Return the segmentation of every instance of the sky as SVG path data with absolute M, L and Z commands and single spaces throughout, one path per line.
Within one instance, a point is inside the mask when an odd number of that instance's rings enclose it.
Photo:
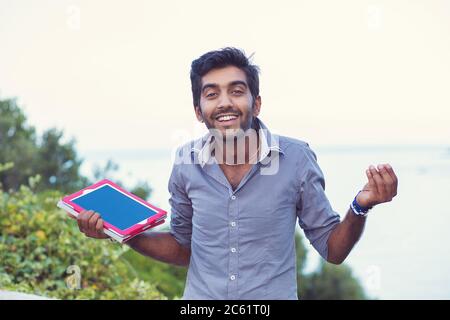
M 32 125 L 40 132 L 51 127 L 64 129 L 66 139 L 75 138 L 80 150 L 170 148 L 204 133 L 204 126 L 198 123 L 194 115 L 189 76 L 190 62 L 207 51 L 229 46 L 243 49 L 261 69 L 261 94 L 263 103 L 260 117 L 274 132 L 304 140 L 313 145 L 432 144 L 446 144 L 450 142 L 450 94 L 450 1 L 444 1 L 258 1 L 230 1 L 222 2 L 200 1 L 70 1 L 55 0 L 27 1 L 0 0 L 0 98 L 16 97 Z

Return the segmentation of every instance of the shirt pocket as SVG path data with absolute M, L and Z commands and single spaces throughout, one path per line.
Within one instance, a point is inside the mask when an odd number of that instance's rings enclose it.
M 223 201 L 214 201 L 212 197 L 202 197 L 204 198 L 192 200 L 193 208 L 193 215 L 192 219 L 193 227 L 193 234 L 195 234 L 196 240 L 209 245 L 218 245 L 219 240 L 223 241 L 228 232 L 227 211 L 228 205 Z
M 294 192 L 289 192 L 286 187 L 283 191 L 282 186 L 278 186 L 254 199 L 239 206 L 239 218 L 241 229 L 240 234 L 244 236 L 248 245 L 253 247 L 259 254 L 256 258 L 260 261 L 276 261 L 286 253 L 286 249 L 290 248 L 290 244 L 293 240 L 293 232 L 296 222 L 296 200 Z M 261 251 L 260 248 L 264 250 L 264 255 Z M 251 256 L 257 254 L 252 252 Z

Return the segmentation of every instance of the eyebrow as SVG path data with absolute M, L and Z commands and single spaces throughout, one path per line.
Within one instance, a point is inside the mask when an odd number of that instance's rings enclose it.
M 236 80 L 231 82 L 228 84 L 229 88 L 231 86 L 241 85 L 245 87 L 246 88 L 248 87 L 247 83 L 241 80 Z M 201 92 L 204 92 L 206 89 L 211 88 L 218 88 L 219 86 L 218 84 L 214 83 L 207 83 L 202 87 Z

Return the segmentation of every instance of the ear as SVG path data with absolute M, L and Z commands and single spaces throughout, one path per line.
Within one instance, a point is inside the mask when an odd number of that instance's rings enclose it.
M 257 96 L 254 102 L 253 112 L 253 116 L 256 117 L 259 115 L 261 107 L 261 96 Z
M 202 109 L 198 106 L 196 106 L 194 107 L 196 116 L 198 120 L 198 121 L 203 123 L 204 122 L 203 117 L 201 110 Z

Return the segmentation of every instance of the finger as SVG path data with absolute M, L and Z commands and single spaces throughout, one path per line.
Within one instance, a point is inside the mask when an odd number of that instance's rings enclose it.
M 382 196 L 386 193 L 384 185 L 383 180 L 380 174 L 377 170 L 372 164 L 369 169 L 376 184 L 376 188 L 379 194 Z
M 90 218 L 88 222 L 88 229 L 89 233 L 94 234 L 96 233 L 96 226 L 97 222 L 100 217 L 101 216 L 97 213 L 94 213 Z
M 81 228 L 82 228 L 84 233 L 86 233 L 89 229 L 89 220 L 92 216 L 94 213 L 94 211 L 90 210 L 84 214 L 80 220 L 81 220 Z
M 394 184 L 393 186 L 394 196 L 397 194 L 398 179 L 391 165 L 389 164 L 386 165 L 387 168 L 386 168 L 388 172 L 393 180 Z
M 77 222 L 80 232 L 85 232 L 83 231 L 82 222 L 82 218 L 83 220 L 85 213 L 86 215 L 86 210 L 84 210 L 80 212 L 77 217 Z
M 378 165 L 378 169 L 381 176 L 382 177 L 386 192 L 387 193 L 386 196 L 390 199 L 392 198 L 393 188 L 393 180 L 388 172 L 387 173 L 386 165 Z
M 390 201 L 397 193 L 397 178 L 392 168 L 389 164 L 385 164 L 383 165 L 385 169 L 387 174 L 389 174 L 390 182 L 389 188 L 388 190 L 390 198 Z
M 371 189 L 375 189 L 376 191 L 376 184 L 375 180 L 374 180 L 371 172 L 370 169 L 367 169 L 366 171 L 366 175 L 368 179 L 368 183 Z
M 105 234 L 103 230 L 103 221 L 100 217 L 97 221 L 96 226 L 95 225 L 96 232 L 98 236 L 103 237 L 105 236 Z
M 386 170 L 389 174 L 391 178 L 395 183 L 397 179 L 397 178 L 395 174 L 391 165 L 387 163 L 385 164 L 384 165 L 384 166 Z

